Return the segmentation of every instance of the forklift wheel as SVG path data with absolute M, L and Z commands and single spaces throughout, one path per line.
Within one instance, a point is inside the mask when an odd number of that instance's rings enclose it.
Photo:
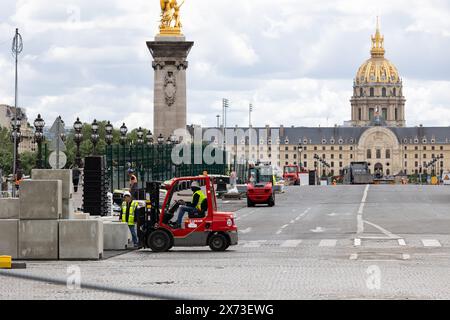
M 166 252 L 171 249 L 172 243 L 170 236 L 165 232 L 161 230 L 156 230 L 149 236 L 147 245 L 152 251 L 157 252 Z
M 218 252 L 222 252 L 226 250 L 229 247 L 227 238 L 224 235 L 220 234 L 215 234 L 211 236 L 209 240 L 209 245 L 212 251 Z

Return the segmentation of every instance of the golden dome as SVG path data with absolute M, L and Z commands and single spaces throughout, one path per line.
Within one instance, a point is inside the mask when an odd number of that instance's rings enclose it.
M 357 85 L 373 83 L 390 84 L 396 84 L 401 82 L 401 80 L 397 68 L 389 60 L 385 59 L 384 38 L 381 34 L 377 22 L 377 28 L 375 36 L 372 37 L 372 41 L 371 58 L 364 63 L 358 70 L 355 81 Z

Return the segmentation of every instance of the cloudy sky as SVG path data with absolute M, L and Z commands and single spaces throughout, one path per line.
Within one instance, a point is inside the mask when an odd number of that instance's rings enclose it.
M 385 37 L 386 57 L 396 64 L 404 80 L 408 125 L 450 126 L 450 0 L 248 0 L 244 1 L 228 0 L 186 0 L 182 13 L 185 36 L 196 43 L 189 57 L 188 82 L 188 122 L 212 127 L 216 122 L 216 115 L 221 113 L 221 98 L 228 97 L 231 103 L 228 125 L 248 125 L 248 103 L 254 103 L 253 125 L 331 126 L 350 119 L 350 100 L 353 79 L 358 68 L 369 57 L 370 35 L 374 33 L 377 15 L 381 16 L 381 29 Z M 20 105 L 26 108 L 32 120 L 39 111 L 49 122 L 60 114 L 67 123 L 72 123 L 78 115 L 82 120 L 107 119 L 119 124 L 124 119 L 129 127 L 153 127 L 153 73 L 150 54 L 144 41 L 152 40 L 157 31 L 160 9 L 158 0 L 1 0 L 0 23 L 0 104 L 14 104 L 14 61 L 10 52 L 15 28 L 19 26 L 24 42 L 24 50 L 20 58 Z

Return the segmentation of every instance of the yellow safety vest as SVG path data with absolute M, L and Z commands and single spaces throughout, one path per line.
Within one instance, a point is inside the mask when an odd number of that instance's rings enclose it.
M 200 213 L 202 210 L 202 204 L 204 200 L 205 202 L 207 198 L 201 190 L 198 191 L 193 194 L 193 198 L 195 195 L 199 195 L 199 199 L 198 203 L 196 207 L 196 208 Z
M 132 201 L 131 204 L 129 212 L 128 225 L 134 225 L 135 219 L 135 211 L 136 211 L 138 207 L 138 203 L 136 201 Z M 126 218 L 127 208 L 127 204 L 128 203 L 124 202 L 122 204 L 122 222 L 127 223 Z

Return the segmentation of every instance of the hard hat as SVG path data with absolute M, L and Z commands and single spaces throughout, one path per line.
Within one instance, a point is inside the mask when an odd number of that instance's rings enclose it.
M 127 191 L 123 193 L 123 197 L 128 197 L 126 196 L 131 197 L 131 193 Z
M 191 189 L 192 188 L 196 187 L 194 188 L 200 188 L 200 186 L 198 182 L 197 181 L 193 181 L 191 185 Z

